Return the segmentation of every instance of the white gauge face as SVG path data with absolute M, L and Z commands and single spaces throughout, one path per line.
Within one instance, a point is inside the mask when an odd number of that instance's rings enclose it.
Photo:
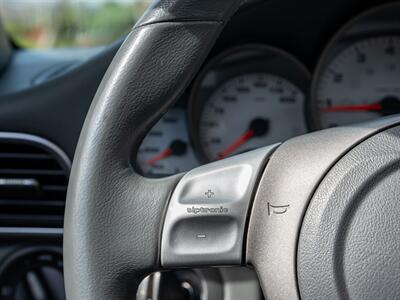
M 278 76 L 261 73 L 253 73 L 236 77 L 228 81 L 213 93 L 204 105 L 199 124 L 199 137 L 204 153 L 209 160 L 215 160 L 285 140 L 289 138 L 306 132 L 304 109 L 304 93 L 292 83 Z
M 380 37 L 366 39 L 353 44 L 340 53 L 326 66 L 322 67 L 320 76 L 314 86 L 313 101 L 316 101 L 319 125 L 323 128 L 333 127 L 371 120 L 387 115 L 400 113 L 400 37 Z
M 183 110 L 179 109 L 172 109 L 156 124 L 144 139 L 139 149 L 137 157 L 137 162 L 143 174 L 150 176 L 158 176 L 171 175 L 189 170 L 197 166 L 198 162 L 195 156 L 192 148 L 190 144 L 186 124 L 186 116 Z

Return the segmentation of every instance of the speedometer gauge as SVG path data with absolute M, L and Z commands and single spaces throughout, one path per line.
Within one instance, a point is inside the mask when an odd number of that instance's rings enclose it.
M 318 78 L 314 85 L 313 98 L 315 102 L 317 119 L 322 128 L 337 126 L 370 120 L 383 116 L 400 113 L 400 37 L 394 36 L 384 36 L 364 39 L 353 43 L 337 54 L 334 58 L 321 68 Z
M 290 55 L 275 48 L 251 45 L 246 47 L 239 47 L 222 54 L 211 62 L 201 74 L 194 89 L 190 104 L 191 128 L 197 150 L 204 161 L 212 161 L 221 159 L 257 148 L 283 141 L 294 136 L 305 133 L 307 129 L 304 109 L 306 91 L 309 77 L 304 67 Z

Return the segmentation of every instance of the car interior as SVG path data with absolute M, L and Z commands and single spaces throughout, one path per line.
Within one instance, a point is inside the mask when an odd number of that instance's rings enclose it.
M 20 45 L 10 33 L 1 3 L 0 48 L 0 300 L 116 299 L 161 300 L 331 299 L 400 299 L 399 181 L 400 177 L 400 49 L 400 2 L 379 0 L 157 0 L 147 4 L 144 14 L 127 32 L 102 45 L 82 47 L 61 47 L 34 49 Z

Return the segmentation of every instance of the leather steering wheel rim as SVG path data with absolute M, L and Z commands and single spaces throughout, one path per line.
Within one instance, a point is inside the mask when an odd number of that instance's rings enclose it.
M 145 275 L 159 268 L 159 238 L 161 230 L 160 219 L 165 208 L 168 197 L 179 176 L 161 180 L 152 180 L 140 177 L 129 164 L 130 152 L 137 147 L 147 131 L 187 87 L 205 59 L 216 39 L 226 23 L 239 6 L 240 1 L 189 0 L 161 0 L 154 3 L 129 34 L 108 70 L 93 101 L 81 134 L 75 156 L 68 192 L 66 212 L 64 241 L 66 290 L 68 299 L 130 299 L 135 293 L 138 285 Z
M 243 3 L 239 0 L 222 1 L 208 0 L 161 0 L 155 2 L 131 31 L 109 68 L 92 103 L 80 137 L 73 164 L 66 205 L 64 244 L 64 264 L 67 298 L 71 300 L 86 299 L 133 299 L 140 281 L 147 275 L 168 265 L 161 244 L 165 234 L 164 221 L 171 205 L 171 196 L 182 181 L 183 174 L 161 179 L 149 179 L 138 175 L 129 163 L 132 150 L 137 149 L 146 132 L 174 102 L 190 83 L 202 64 L 228 20 Z M 372 140 L 374 136 L 395 148 L 398 142 L 392 140 L 400 120 L 395 117 L 367 124 L 318 132 L 290 140 L 279 147 L 271 157 L 264 155 L 256 169 L 254 191 L 249 198 L 254 203 L 247 205 L 242 225 L 247 229 L 243 242 L 239 243 L 240 257 L 236 260 L 231 257 L 224 262 L 236 262 L 241 265 L 252 265 L 257 271 L 264 294 L 269 299 L 297 299 L 301 296 L 316 296 L 309 290 L 308 283 L 325 285 L 326 295 L 349 295 L 350 287 L 339 287 L 327 281 L 321 282 L 311 280 L 312 273 L 307 264 L 297 264 L 298 253 L 306 262 L 311 260 L 309 253 L 326 253 L 310 237 L 322 235 L 312 226 L 322 221 L 307 210 L 316 190 L 333 167 L 361 145 L 371 140 L 371 150 L 376 148 Z M 320 204 L 338 199 L 326 193 L 327 187 L 316 196 Z M 320 206 L 310 205 L 312 211 L 317 211 Z M 394 150 L 390 157 L 400 156 Z M 306 213 L 306 226 L 301 228 Z M 348 293 L 341 293 L 339 289 L 348 289 Z M 326 265 L 325 270 L 329 272 L 331 265 Z M 299 291 L 298 275 L 302 283 Z M 377 170 L 387 163 L 382 161 Z M 346 166 L 355 161 L 349 160 Z M 299 239 L 302 248 L 298 249 Z M 319 264 L 310 264 L 317 268 Z

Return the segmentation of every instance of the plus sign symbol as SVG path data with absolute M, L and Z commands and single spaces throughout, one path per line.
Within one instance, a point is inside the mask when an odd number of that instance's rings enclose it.
M 206 192 L 205 193 L 206 197 L 208 198 L 212 198 L 214 196 L 214 192 L 210 189 Z

